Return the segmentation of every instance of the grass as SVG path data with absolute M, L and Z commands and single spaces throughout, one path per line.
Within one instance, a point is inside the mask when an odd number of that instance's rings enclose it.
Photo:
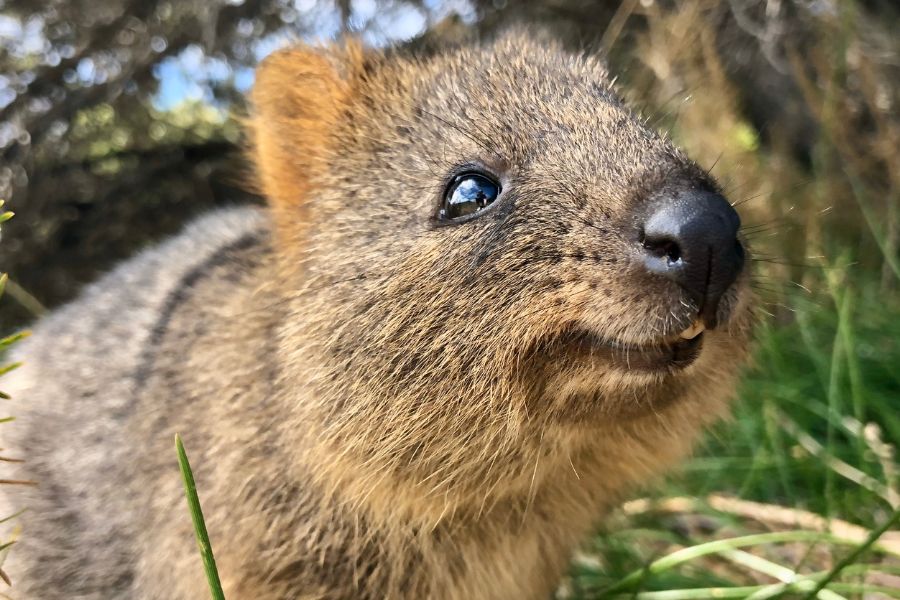
M 197 492 L 192 470 L 180 436 L 176 434 L 175 442 L 179 465 L 184 484 L 186 497 L 199 549 L 202 559 L 205 573 L 213 600 L 224 600 L 224 593 L 222 589 L 212 547 L 201 508 L 199 497 Z
M 8 552 L 15 543 L 17 533 L 15 529 L 10 540 L 0 542 L 0 577 L 7 585 L 11 585 L 11 579 L 1 567 Z M 29 335 L 28 331 L 24 331 L 0 338 L 0 359 L 16 343 Z M 0 377 L 18 368 L 21 363 L 6 363 L 0 362 Z M 12 211 L 3 211 L 4 201 L 0 199 L 0 224 L 7 222 L 15 215 Z M 0 484 L 7 485 L 31 485 L 33 482 L 7 479 L 0 479 Z M 0 297 L 4 293 L 9 282 L 7 274 L 0 274 Z M 22 511 L 0 518 L 0 524 L 14 520 Z M 14 421 L 14 416 L 0 417 L 0 424 L 8 423 Z M 18 458 L 0 457 L 1 462 L 22 462 Z M 0 400 L 7 400 L 11 397 L 4 392 L 0 391 Z
M 645 498 L 625 503 L 576 557 L 557 594 L 559 598 L 670 600 L 713 598 L 815 598 L 823 600 L 900 598 L 900 473 L 895 454 L 900 435 L 900 206 L 900 117 L 888 98 L 899 96 L 886 49 L 853 0 L 835 4 L 835 12 L 823 11 L 807 32 L 815 41 L 803 55 L 788 45 L 783 63 L 802 92 L 802 101 L 816 128 L 809 156 L 797 157 L 792 139 L 780 138 L 777 122 L 765 138 L 744 116 L 739 93 L 725 73 L 713 28 L 722 3 L 717 0 L 682 0 L 676 3 L 630 2 L 622 6 L 644 20 L 625 49 L 612 46 L 619 33 L 603 36 L 603 44 L 634 105 L 647 107 L 648 123 L 667 132 L 701 164 L 710 167 L 740 209 L 757 262 L 755 284 L 762 315 L 754 361 L 740 388 L 732 420 L 716 428 L 691 460 Z
M 900 440 L 900 419 L 895 408 L 900 386 L 900 345 L 900 307 L 869 298 L 848 310 L 848 288 L 834 287 L 831 307 L 796 298 L 796 320 L 787 326 L 762 325 L 755 367 L 744 380 L 734 420 L 716 430 L 700 453 L 651 500 L 628 502 L 612 520 L 612 525 L 579 554 L 557 596 L 572 598 L 632 598 L 642 600 L 681 600 L 711 598 L 813 598 L 835 600 L 850 598 L 900 598 L 900 532 L 886 540 L 884 535 L 900 525 L 900 497 L 892 447 L 884 439 Z M 191 470 L 180 437 L 175 439 L 188 502 L 213 600 L 224 599 Z
M 855 0 L 829 4 L 807 33 L 817 41 L 805 55 L 786 49 L 783 68 L 794 77 L 817 132 L 809 156 L 796 157 L 791 140 L 778 137 L 779 127 L 771 127 L 767 140 L 746 118 L 738 94 L 719 59 L 713 30 L 720 0 L 680 0 L 674 3 L 630 2 L 622 5 L 645 20 L 626 48 L 610 47 L 610 56 L 635 104 L 647 107 L 649 124 L 667 131 L 702 165 L 709 165 L 739 206 L 758 262 L 755 286 L 764 313 L 753 366 L 744 378 L 732 420 L 714 430 L 692 460 L 644 498 L 625 503 L 577 556 L 557 596 L 578 599 L 623 598 L 670 600 L 713 598 L 816 598 L 824 600 L 900 598 L 900 471 L 895 454 L 900 435 L 900 168 L 900 120 L 897 115 L 895 74 L 870 25 L 862 20 Z M 179 440 L 178 451 L 190 509 L 213 599 L 223 597 L 189 464 Z M 611 47 L 629 16 L 623 11 L 602 42 Z
M 628 503 L 576 561 L 559 595 L 576 598 L 613 598 L 627 592 L 629 597 L 651 599 L 710 598 L 900 598 L 900 493 L 894 444 L 900 439 L 900 370 L 900 305 L 895 297 L 884 295 L 869 274 L 861 274 L 813 296 L 792 297 L 793 319 L 785 325 L 763 324 L 754 365 L 744 380 L 733 420 L 716 429 L 694 459 L 645 501 Z
M 900 598 L 900 480 L 895 447 L 900 438 L 900 268 L 898 264 L 898 208 L 900 204 L 900 121 L 895 108 L 879 109 L 866 83 L 891 81 L 874 47 L 860 43 L 867 30 L 854 1 L 843 2 L 835 15 L 823 14 L 810 33 L 819 41 L 806 56 L 789 55 L 788 64 L 818 129 L 808 162 L 799 161 L 775 127 L 766 144 L 743 116 L 734 86 L 724 76 L 709 28 L 717 3 L 711 0 L 685 0 L 666 9 L 647 8 L 647 31 L 618 57 L 630 74 L 626 83 L 636 101 L 702 164 L 715 164 L 714 173 L 740 208 L 757 261 L 755 283 L 763 314 L 753 365 L 742 382 L 732 421 L 715 428 L 693 459 L 642 500 L 626 503 L 576 558 L 557 595 L 568 599 L 629 598 L 664 600 L 707 598 L 867 598 Z M 672 89 L 681 104 L 671 110 Z M 860 123 L 860 106 L 869 122 Z

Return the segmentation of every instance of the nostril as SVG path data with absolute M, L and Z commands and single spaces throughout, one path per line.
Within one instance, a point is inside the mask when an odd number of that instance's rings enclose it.
M 664 237 L 648 237 L 642 234 L 641 245 L 653 256 L 659 258 L 666 258 L 669 264 L 677 263 L 682 258 L 682 250 L 678 243 L 673 239 Z
M 639 239 L 645 268 L 678 284 L 695 303 L 701 317 L 709 328 L 715 327 L 719 302 L 741 271 L 745 260 L 745 250 L 737 235 L 741 222 L 733 207 L 721 196 L 712 192 L 698 190 L 666 195 L 654 205 L 639 231 Z

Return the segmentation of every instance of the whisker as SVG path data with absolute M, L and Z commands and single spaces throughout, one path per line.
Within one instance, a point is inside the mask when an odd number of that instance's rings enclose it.
M 790 262 L 791 261 L 781 260 L 776 257 L 753 256 L 750 260 L 756 262 L 803 268 L 837 268 L 835 267 L 825 267 L 819 264 Z
M 420 107 L 421 111 L 426 114 L 445 125 L 455 130 L 469 139 L 487 152 L 502 160 L 504 157 L 494 148 L 488 143 L 476 136 L 471 132 L 428 110 Z
M 709 176 L 724 154 L 724 150 L 719 153 L 719 154 L 710 167 L 706 170 L 706 175 Z
M 815 179 L 810 178 L 788 187 L 784 192 L 787 193 L 795 191 L 812 183 Z M 766 194 L 766 192 L 762 192 L 735 202 L 731 206 L 736 207 Z

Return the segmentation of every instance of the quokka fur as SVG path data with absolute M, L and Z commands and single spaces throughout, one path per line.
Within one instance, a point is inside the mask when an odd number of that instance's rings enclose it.
M 33 490 L 3 488 L 2 509 L 28 508 L 4 568 L 14 578 L 13 599 L 198 599 L 207 594 L 173 450 L 173 435 L 180 431 L 191 458 L 226 594 L 231 599 L 340 598 L 549 598 L 574 549 L 633 487 L 648 482 L 688 453 L 704 427 L 725 415 L 752 331 L 752 300 L 745 272 L 722 301 L 720 327 L 706 332 L 701 355 L 687 369 L 653 372 L 614 367 L 605 356 L 568 347 L 566 333 L 576 329 L 625 345 L 650 345 L 689 326 L 696 312 L 676 284 L 643 271 L 636 262 L 635 218 L 660 189 L 718 189 L 709 176 L 663 137 L 647 128 L 620 100 L 602 63 L 515 31 L 494 41 L 426 53 L 366 50 L 354 43 L 284 49 L 263 61 L 251 98 L 248 151 L 269 207 L 222 210 L 191 225 L 175 238 L 146 250 L 83 291 L 78 299 L 41 320 L 17 354 L 25 365 L 4 383 L 19 421 L 4 430 L 3 446 L 29 459 L 7 473 L 40 482 Z M 450 177 L 470 167 L 495 173 L 504 190 L 495 207 L 465 224 L 443 225 L 435 218 Z

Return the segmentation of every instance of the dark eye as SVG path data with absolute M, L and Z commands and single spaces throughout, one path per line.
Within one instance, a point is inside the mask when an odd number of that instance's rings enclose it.
M 482 211 L 497 199 L 501 189 L 499 183 L 485 175 L 473 172 L 468 172 L 456 176 L 449 185 L 445 194 L 443 204 L 438 217 L 443 220 L 454 220 L 469 216 Z

